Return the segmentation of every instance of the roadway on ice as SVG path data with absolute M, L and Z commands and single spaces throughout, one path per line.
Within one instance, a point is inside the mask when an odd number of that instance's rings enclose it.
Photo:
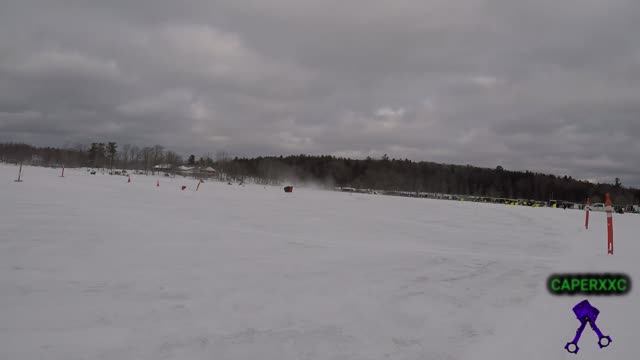
M 614 341 L 607 349 L 598 349 L 596 336 L 587 329 L 581 339 L 579 355 L 568 354 L 563 348 L 580 325 L 570 309 L 585 297 L 554 297 L 546 292 L 545 279 L 553 272 L 625 272 L 638 282 L 640 214 L 614 215 L 615 255 L 606 255 L 605 213 L 592 213 L 590 230 L 584 230 L 583 211 L 523 207 L 343 193 L 295 187 L 293 194 L 285 194 L 281 188 L 206 182 L 195 193 L 196 180 L 160 178 L 160 187 L 155 187 L 158 177 L 134 176 L 129 184 L 123 176 L 91 175 L 81 169 L 66 169 L 64 178 L 59 177 L 60 169 L 24 167 L 22 183 L 16 183 L 17 167 L 0 163 L 0 359 L 22 360 L 121 359 L 258 359 L 262 360 L 331 359 L 635 359 L 639 350 L 636 325 L 640 323 L 640 298 L 635 290 L 625 297 L 587 297 L 601 312 L 597 326 Z

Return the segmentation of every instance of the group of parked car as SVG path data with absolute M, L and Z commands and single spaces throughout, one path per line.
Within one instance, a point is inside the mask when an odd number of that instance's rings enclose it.
M 613 206 L 613 208 L 614 212 L 622 214 L 625 213 L 640 213 L 640 206 L 638 205 L 628 205 L 626 206 Z M 606 211 L 606 207 L 605 204 L 601 203 L 596 203 L 591 205 L 590 206 L 590 211 L 597 211 L 602 212 Z
M 339 187 L 334 190 L 345 192 L 373 194 L 379 194 L 397 196 L 417 197 L 437 199 L 478 202 L 502 204 L 516 206 L 547 207 L 565 209 L 573 209 L 584 210 L 586 205 L 584 204 L 561 200 L 553 200 L 545 201 L 522 199 L 497 198 L 477 196 L 460 195 L 433 193 L 418 192 L 398 191 L 390 191 L 363 189 L 358 189 L 350 187 Z M 613 206 L 615 213 L 640 213 L 640 206 L 636 205 L 618 206 Z M 606 211 L 604 203 L 597 203 L 590 205 L 590 211 Z
M 111 175 L 116 175 L 127 176 L 129 175 L 126 170 L 115 170 L 111 172 L 108 173 Z M 92 175 L 96 175 L 98 171 L 98 169 L 97 169 L 90 168 L 85 171 L 89 172 Z M 102 174 L 104 174 L 104 170 L 103 169 Z

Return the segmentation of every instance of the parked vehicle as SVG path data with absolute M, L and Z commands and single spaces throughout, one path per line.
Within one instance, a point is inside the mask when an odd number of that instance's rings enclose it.
M 596 211 L 605 212 L 606 210 L 605 204 L 603 203 L 595 203 L 590 205 L 590 211 Z

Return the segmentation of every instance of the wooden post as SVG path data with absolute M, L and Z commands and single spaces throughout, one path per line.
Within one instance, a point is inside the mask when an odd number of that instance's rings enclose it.
M 15 182 L 22 182 L 21 178 L 22 162 L 20 162 L 19 169 L 19 173 L 17 181 L 16 179 Z

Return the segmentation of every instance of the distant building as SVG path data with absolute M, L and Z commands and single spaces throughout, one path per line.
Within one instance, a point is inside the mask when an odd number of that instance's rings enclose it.
M 219 177 L 219 174 L 217 170 L 209 166 L 210 167 L 202 168 L 200 170 L 200 175 L 203 177 L 210 178 L 214 178 Z
M 196 172 L 198 170 L 194 167 L 180 166 L 177 168 L 177 172 L 178 171 L 185 174 L 192 174 Z
M 43 159 L 40 155 L 36 154 L 32 154 L 31 161 L 29 162 L 33 165 L 40 165 L 43 163 Z

